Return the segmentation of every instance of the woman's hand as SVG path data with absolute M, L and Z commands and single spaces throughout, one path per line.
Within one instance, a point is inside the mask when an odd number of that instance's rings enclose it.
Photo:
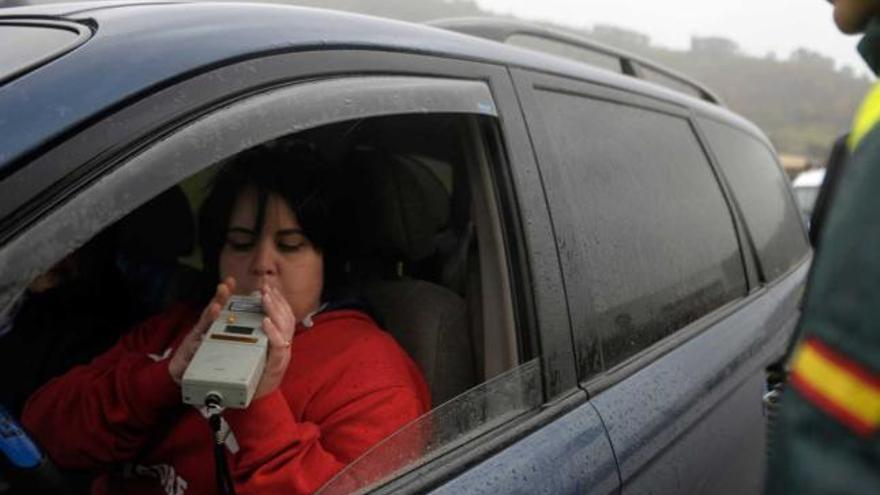
M 263 396 L 277 389 L 282 381 L 290 361 L 290 347 L 297 321 L 289 304 L 277 288 L 265 284 L 261 291 L 263 308 L 266 315 L 263 320 L 262 325 L 264 331 L 268 338 L 269 346 L 267 361 L 255 393 L 255 399 Z
M 205 333 L 220 313 L 235 289 L 235 281 L 233 277 L 228 277 L 218 285 L 214 297 L 203 311 L 199 319 L 192 329 L 184 338 L 175 350 L 169 362 L 168 369 L 172 378 L 177 384 L 181 383 L 182 376 L 202 341 Z

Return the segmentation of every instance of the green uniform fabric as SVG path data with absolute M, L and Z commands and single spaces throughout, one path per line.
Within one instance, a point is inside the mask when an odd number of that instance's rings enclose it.
M 852 150 L 821 238 L 799 330 L 800 338 L 814 337 L 874 375 L 880 377 L 880 125 L 875 125 Z M 880 494 L 880 435 L 876 431 L 867 437 L 857 435 L 852 429 L 815 406 L 790 385 L 783 395 L 778 421 L 771 439 L 771 455 L 768 466 L 766 490 L 768 494 Z M 880 19 L 874 18 L 858 48 L 876 74 L 880 68 Z

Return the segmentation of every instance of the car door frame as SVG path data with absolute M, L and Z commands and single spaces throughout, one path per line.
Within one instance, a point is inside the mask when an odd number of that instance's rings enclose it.
M 513 290 L 515 315 L 520 335 L 525 335 L 520 351 L 541 357 L 544 404 L 535 413 L 503 427 L 479 443 L 411 473 L 394 486 L 406 492 L 419 491 L 438 484 L 556 418 L 585 401 L 585 394 L 577 387 L 565 299 L 560 291 L 561 276 L 540 179 L 510 76 L 505 66 L 400 52 L 338 49 L 275 54 L 232 63 L 156 88 L 121 107 L 113 108 L 50 143 L 45 150 L 30 155 L 28 166 L 20 167 L 0 185 L 2 220 L 0 227 L 0 269 L 6 274 L 0 294 L 10 294 L 113 221 L 186 175 L 182 171 L 153 171 L 138 177 L 138 192 L 125 191 L 124 185 L 132 185 L 132 179 L 119 179 L 117 185 L 107 182 L 134 173 L 132 165 L 145 150 L 221 110 L 273 89 L 303 81 L 372 76 L 435 77 L 478 81 L 489 85 L 502 134 L 504 166 L 492 171 L 505 231 Z M 115 195 L 120 199 L 102 218 L 83 218 L 79 210 L 98 198 L 88 198 L 99 187 L 105 187 L 104 197 Z M 53 245 L 33 250 L 46 240 L 50 229 L 58 236 Z M 25 252 L 35 254 L 28 263 L 21 265 Z M 87 226 L 76 227 L 75 219 Z
M 579 377 L 580 382 L 605 422 L 618 462 L 621 478 L 621 491 L 628 494 L 636 481 L 635 490 L 668 490 L 680 475 L 675 466 L 659 469 L 653 483 L 639 478 L 647 469 L 665 454 L 665 450 L 689 432 L 670 426 L 677 421 L 675 414 L 669 414 L 662 426 L 633 420 L 631 426 L 619 412 L 620 401 L 630 399 L 651 383 L 650 372 L 664 367 L 664 359 L 682 359 L 683 349 L 708 349 L 707 340 L 722 331 L 718 328 L 748 321 L 747 311 L 760 312 L 758 327 L 745 339 L 736 339 L 730 343 L 735 346 L 727 358 L 737 369 L 719 371 L 695 387 L 706 385 L 719 389 L 718 383 L 730 381 L 729 389 L 735 389 L 748 381 L 755 408 L 760 411 L 765 369 L 783 350 L 797 317 L 796 293 L 805 273 L 806 264 L 802 264 L 771 288 L 762 286 L 758 278 L 754 249 L 739 208 L 699 126 L 692 108 L 654 96 L 647 89 L 644 93 L 612 87 L 596 82 L 523 69 L 513 71 L 514 81 L 535 147 L 540 170 L 546 183 L 561 180 L 552 174 L 559 166 L 540 114 L 534 91 L 540 88 L 637 107 L 678 117 L 687 121 L 718 184 L 728 209 L 739 246 L 747 292 L 741 296 L 667 336 L 631 358 L 609 370 L 596 370 L 594 374 Z M 577 346 L 601 345 L 599 336 L 594 333 L 577 334 L 578 309 L 570 298 L 572 336 L 577 360 L 586 353 Z M 566 225 L 571 222 L 564 212 L 552 211 L 554 225 Z M 683 411 L 679 413 L 710 414 L 714 407 L 705 406 L 700 412 Z M 721 399 L 716 392 L 713 400 L 716 407 Z M 763 428 L 754 435 L 763 440 Z M 758 449 L 754 443 L 749 447 L 753 452 Z M 761 463 L 763 449 L 757 452 Z M 698 424 L 699 420 L 691 420 L 691 425 Z

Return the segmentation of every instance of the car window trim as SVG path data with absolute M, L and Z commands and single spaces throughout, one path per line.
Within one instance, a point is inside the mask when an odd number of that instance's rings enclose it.
M 16 266 L 15 275 L 6 277 L 0 286 L 0 310 L 10 306 L 29 281 L 47 269 L 65 254 L 79 247 L 106 226 L 117 220 L 158 193 L 200 170 L 249 147 L 290 133 L 341 121 L 387 115 L 434 113 L 455 113 L 498 116 L 488 84 L 480 81 L 430 77 L 396 76 L 358 76 L 304 81 L 255 94 L 202 116 L 139 150 L 135 155 L 119 158 L 112 171 L 98 179 L 91 187 L 67 200 L 63 208 L 56 208 L 34 225 L 10 241 L 0 253 L 0 267 L 9 275 L 8 267 Z M 59 242 L 40 242 L 40 239 L 55 239 Z M 85 226 L 71 229 L 78 221 Z M 139 187 L 125 187 L 137 183 Z M 328 105 L 335 111 L 327 112 Z
M 767 276 L 757 248 L 754 243 L 751 232 L 745 220 L 745 214 L 722 167 L 720 162 L 713 150 L 708 136 L 701 123 L 703 119 L 728 128 L 755 140 L 769 153 L 779 172 L 788 185 L 784 201 L 800 216 L 800 210 L 790 182 L 787 178 L 777 153 L 768 139 L 748 128 L 743 127 L 709 114 L 695 113 L 692 120 L 700 140 L 704 142 L 713 167 L 716 171 L 719 180 L 729 192 L 730 207 L 735 211 L 738 224 L 740 224 L 746 241 L 745 245 L 740 245 L 743 250 L 748 246 L 748 254 L 745 259 L 750 279 L 749 285 L 750 291 L 756 290 L 786 276 L 793 271 L 806 259 L 807 255 L 796 261 L 789 269 L 773 278 Z M 807 229 L 803 222 L 799 223 L 808 247 L 811 247 Z
M 196 75 L 167 86 L 154 88 L 133 100 L 102 110 L 77 127 L 53 136 L 39 149 L 29 151 L 25 162 L 8 164 L 0 172 L 0 246 L 10 238 L 10 230 L 19 229 L 52 207 L 51 202 L 81 186 L 83 176 L 95 177 L 104 173 L 103 165 L 114 160 L 110 155 L 118 155 L 154 141 L 156 133 L 168 133 L 201 115 L 270 88 L 293 84 L 309 79 L 343 78 L 361 75 L 396 75 L 494 81 L 495 75 L 486 76 L 484 70 L 474 74 L 469 62 L 399 53 L 376 52 L 364 50 L 323 50 L 277 54 L 237 62 Z M 481 65 L 479 67 L 494 71 L 497 67 Z
M 584 378 L 578 377 L 578 384 L 587 390 L 589 397 L 623 379 L 705 330 L 700 324 L 706 321 L 716 321 L 720 314 L 730 314 L 735 306 L 750 297 L 755 291 L 745 292 L 753 288 L 746 257 L 752 252 L 751 246 L 743 244 L 747 230 L 739 212 L 735 210 L 738 206 L 705 137 L 699 127 L 694 109 L 672 102 L 616 88 L 610 88 L 588 81 L 530 70 L 514 70 L 514 80 L 519 92 L 525 96 L 524 113 L 529 121 L 541 124 L 537 132 L 530 129 L 531 139 L 540 141 L 546 137 L 546 127 L 539 111 L 532 106 L 536 104 L 535 91 L 542 90 L 598 100 L 662 114 L 681 119 L 688 125 L 714 179 L 729 213 L 742 263 L 744 285 L 744 293 L 721 306 L 680 328 L 608 370 L 604 370 Z M 573 348 L 577 348 L 579 338 L 572 324 L 571 335 Z M 634 361 L 641 363 L 633 368 L 629 364 Z M 597 339 L 602 338 L 593 331 L 592 335 Z M 626 370 L 622 372 L 617 371 L 621 366 Z M 596 340 L 597 345 L 602 345 L 600 340 Z M 687 336 L 679 336 L 683 331 Z M 536 154 L 539 145 L 535 144 Z M 587 338 L 581 335 L 580 340 Z
M 752 235 L 746 224 L 744 214 L 730 184 L 712 147 L 709 139 L 699 121 L 700 114 L 693 112 L 690 118 L 691 126 L 709 162 L 715 177 L 721 189 L 726 203 L 731 214 L 738 243 L 746 281 L 747 292 L 752 293 L 760 289 L 761 285 L 761 278 L 759 273 L 758 256 Z

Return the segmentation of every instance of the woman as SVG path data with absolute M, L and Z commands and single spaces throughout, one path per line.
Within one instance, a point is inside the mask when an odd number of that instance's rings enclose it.
M 43 386 L 27 403 L 22 419 L 61 467 L 101 471 L 92 488 L 93 493 L 215 493 L 211 430 L 202 412 L 181 403 L 180 379 L 205 332 L 231 294 L 260 292 L 266 316 L 262 326 L 270 342 L 266 365 L 253 400 L 248 409 L 224 411 L 227 457 L 237 493 L 309 493 L 317 488 L 372 445 L 430 409 L 430 399 L 423 377 L 406 353 L 362 311 L 334 307 L 332 296 L 336 278 L 331 266 L 334 226 L 323 180 L 326 174 L 311 154 L 301 152 L 295 157 L 263 147 L 244 154 L 219 172 L 200 215 L 200 241 L 207 271 L 222 281 L 200 314 L 186 306 L 177 307 L 136 327 L 106 353 Z

